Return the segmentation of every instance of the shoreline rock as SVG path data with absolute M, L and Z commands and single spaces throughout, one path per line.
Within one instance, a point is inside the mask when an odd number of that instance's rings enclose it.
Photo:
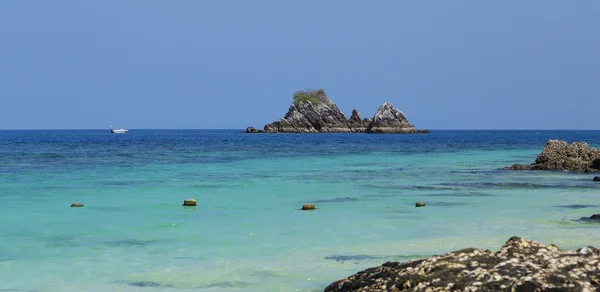
M 566 141 L 558 140 L 548 140 L 545 145 L 542 151 L 537 157 L 533 164 L 527 165 L 516 164 L 504 168 L 508 170 L 545 170 L 566 171 L 592 173 L 600 171 L 600 150 L 594 148 L 590 148 L 586 142 L 574 142 L 569 146 Z
M 555 245 L 547 245 L 517 237 L 511 237 L 498 252 L 473 248 L 468 248 L 423 259 L 407 262 L 387 262 L 380 266 L 365 270 L 331 284 L 326 288 L 324 292 L 351 291 L 493 291 L 544 291 L 552 289 L 559 291 L 598 291 L 600 287 L 600 250 L 590 246 L 574 251 L 562 251 Z
M 427 130 L 417 130 L 413 125 L 409 123 L 405 115 L 398 109 L 393 107 L 392 103 L 387 102 L 381 105 L 375 114 L 371 119 L 361 118 L 360 113 L 355 108 L 348 120 L 337 106 L 328 98 L 323 90 L 307 90 L 299 93 L 313 99 L 299 100 L 291 105 L 284 117 L 272 123 L 265 125 L 263 130 L 258 130 L 253 127 L 248 127 L 245 133 L 354 133 L 391 133 L 398 134 L 431 133 Z

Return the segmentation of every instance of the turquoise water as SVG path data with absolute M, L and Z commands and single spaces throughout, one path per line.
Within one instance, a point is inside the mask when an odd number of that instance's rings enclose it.
M 407 260 L 471 246 L 497 250 L 510 236 L 516 235 L 572 249 L 587 245 L 600 246 L 600 226 L 578 219 L 600 212 L 600 184 L 591 181 L 593 175 L 555 172 L 518 172 L 501 170 L 506 165 L 532 162 L 548 138 L 585 141 L 594 146 L 600 145 L 600 131 L 434 131 L 429 135 L 297 134 L 252 135 L 229 131 L 134 130 L 124 135 L 111 135 L 103 131 L 0 131 L 0 291 L 322 291 L 329 283 L 363 269 L 391 260 Z M 183 199 L 192 197 L 198 201 L 198 207 L 182 207 Z M 318 209 L 314 211 L 297 210 L 305 203 L 314 203 Z M 427 201 L 427 208 L 414 208 L 415 201 Z M 70 203 L 85 203 L 84 208 L 70 208 Z

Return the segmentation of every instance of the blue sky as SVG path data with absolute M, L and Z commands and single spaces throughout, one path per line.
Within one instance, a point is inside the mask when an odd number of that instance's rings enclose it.
M 391 101 L 419 128 L 442 129 L 599 129 L 600 83 L 600 1 L 348 1 L 295 1 L 267 0 L 164 1 L 142 0 L 56 1 L 0 1 L 0 129 L 61 129 L 104 128 L 115 125 L 131 128 L 243 128 L 250 125 L 260 126 L 278 119 L 287 111 L 294 91 L 304 88 L 323 88 L 346 115 L 355 107 L 365 116 L 371 116 L 382 102 Z

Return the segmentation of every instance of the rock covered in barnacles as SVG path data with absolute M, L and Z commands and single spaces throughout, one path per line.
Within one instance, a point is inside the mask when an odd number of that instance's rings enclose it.
M 326 288 L 325 292 L 342 291 L 509 291 L 600 291 L 600 250 L 590 246 L 574 251 L 561 251 L 556 245 L 545 245 L 518 237 L 511 237 L 498 252 L 473 248 L 469 248 L 410 262 L 388 262 L 378 267 L 368 269 L 333 283 Z

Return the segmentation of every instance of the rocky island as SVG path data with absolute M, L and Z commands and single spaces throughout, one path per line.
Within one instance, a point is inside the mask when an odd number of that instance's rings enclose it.
M 387 102 L 381 105 L 375 114 L 371 119 L 361 118 L 357 109 L 353 110 L 350 118 L 348 120 L 345 116 L 339 109 L 327 96 L 324 90 L 321 89 L 317 90 L 302 90 L 295 93 L 293 98 L 294 102 L 290 107 L 285 116 L 278 121 L 265 125 L 263 130 L 258 130 L 252 127 L 246 129 L 247 133 L 312 133 L 335 132 L 383 133 L 401 133 L 405 134 L 414 133 L 428 133 L 428 130 L 417 130 L 413 125 L 409 123 L 405 115 L 398 109 L 393 107 L 392 103 Z
M 388 262 L 378 267 L 368 269 L 333 283 L 326 288 L 325 292 L 350 291 L 600 291 L 600 251 L 593 247 L 584 247 L 576 251 L 562 251 L 555 245 L 545 245 L 518 237 L 511 237 L 498 252 L 473 248 L 469 248 L 423 259 L 403 263 L 397 262 Z
M 588 144 L 584 142 L 573 142 L 570 146 L 566 141 L 556 140 L 548 140 L 545 145 L 542 151 L 537 157 L 534 163 L 529 165 L 516 164 L 504 168 L 510 170 L 545 170 L 566 171 L 591 173 L 600 172 L 600 150 L 594 148 L 590 148 Z

